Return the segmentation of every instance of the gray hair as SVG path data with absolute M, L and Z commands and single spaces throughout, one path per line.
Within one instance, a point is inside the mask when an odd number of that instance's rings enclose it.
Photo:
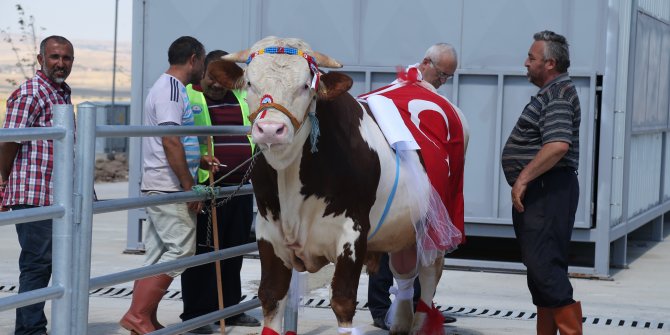
M 448 43 L 437 43 L 428 48 L 425 54 L 425 58 L 428 58 L 434 62 L 436 62 L 438 58 L 444 54 L 448 54 L 453 57 L 454 61 L 458 62 L 456 50 L 455 50 L 454 46 Z
M 536 41 L 545 41 L 544 56 L 545 59 L 554 59 L 556 62 L 556 68 L 559 73 L 567 72 L 567 70 L 570 66 L 569 46 L 565 37 L 552 31 L 545 30 L 534 34 L 533 38 Z
M 41 41 L 40 46 L 40 55 L 42 55 L 42 57 L 45 57 L 46 47 L 46 45 L 49 40 L 53 40 L 57 43 L 62 44 L 67 44 L 73 49 L 74 49 L 72 44 L 69 40 L 64 37 L 56 35 L 52 35 L 52 36 L 47 37 Z

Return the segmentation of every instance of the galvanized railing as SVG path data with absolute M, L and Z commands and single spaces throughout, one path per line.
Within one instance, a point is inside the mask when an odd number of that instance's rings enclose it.
M 54 105 L 54 127 L 48 128 L 4 129 L 0 137 L 0 141 L 19 141 L 39 139 L 49 139 L 54 141 L 53 187 L 54 202 L 49 206 L 0 213 L 0 225 L 9 225 L 53 218 L 53 269 L 51 286 L 0 299 L 0 311 L 29 305 L 52 299 L 50 335 L 86 335 L 88 326 L 89 292 L 95 289 L 167 272 L 243 255 L 257 250 L 256 244 L 252 243 L 177 260 L 91 278 L 91 246 L 94 214 L 146 207 L 152 205 L 203 200 L 209 197 L 190 191 L 146 197 L 137 197 L 93 202 L 95 147 L 96 137 L 117 137 L 243 134 L 249 131 L 247 126 L 170 127 L 128 126 L 96 126 L 95 104 L 87 103 L 78 104 L 76 147 L 74 141 L 73 105 Z M 260 306 L 258 299 L 245 302 L 155 331 L 150 334 L 178 334 Z M 288 311 L 289 318 L 285 328 L 294 329 L 297 322 L 297 309 Z M 216 188 L 215 193 L 217 197 L 229 196 L 237 186 Z M 252 186 L 244 185 L 236 195 L 252 194 Z

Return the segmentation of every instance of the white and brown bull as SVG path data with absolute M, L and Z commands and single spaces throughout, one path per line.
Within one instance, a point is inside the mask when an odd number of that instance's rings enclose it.
M 228 88 L 246 89 L 253 124 L 251 135 L 258 148 L 262 149 L 252 174 L 258 210 L 256 228 L 262 271 L 259 291 L 264 317 L 263 334 L 280 334 L 292 270 L 316 272 L 328 263 L 335 263 L 331 295 L 331 304 L 341 333 L 350 333 L 355 312 L 358 283 L 363 264 L 384 252 L 389 253 L 391 268 L 395 277 L 410 280 L 418 274 L 422 289 L 421 299 L 430 307 L 442 269 L 442 257 L 436 257 L 430 266 L 417 266 L 415 229 L 410 215 L 413 204 L 428 201 L 429 194 L 409 193 L 417 187 L 409 183 L 430 183 L 425 173 L 420 180 L 409 180 L 404 170 L 407 164 L 421 165 L 422 161 L 415 151 L 400 166 L 398 182 L 394 183 L 397 165 L 395 155 L 374 119 L 347 91 L 352 85 L 351 78 L 336 71 L 321 75 L 317 67 L 340 68 L 340 64 L 331 58 L 314 51 L 302 40 L 268 37 L 256 43 L 249 49 L 225 56 L 223 61 L 212 63 L 216 69 L 212 73 L 218 82 Z M 418 333 L 426 317 L 425 313 L 412 313 L 411 299 L 403 306 L 398 307 L 390 333 Z M 390 209 L 385 205 L 395 183 L 398 189 Z M 244 71 L 230 61 L 247 62 L 248 66 Z M 376 227 L 384 211 L 387 215 L 382 226 Z M 320 130 L 314 129 L 317 119 Z

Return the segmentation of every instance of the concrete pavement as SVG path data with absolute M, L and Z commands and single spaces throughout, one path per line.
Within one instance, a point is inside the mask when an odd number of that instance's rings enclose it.
M 576 298 L 582 301 L 585 320 L 584 329 L 586 334 L 670 334 L 670 282 L 669 278 L 670 242 L 667 238 L 663 242 L 629 241 L 629 252 L 637 256 L 628 269 L 615 271 L 610 280 L 572 279 Z M 443 308 L 459 319 L 455 324 L 445 325 L 446 334 L 534 334 L 535 324 L 534 308 L 527 289 L 524 275 L 517 274 L 475 271 L 445 270 L 434 300 Z M 126 230 L 126 212 L 94 215 L 94 226 L 92 262 L 92 277 L 108 274 L 141 266 L 144 256 L 124 254 Z M 300 309 L 298 333 L 303 334 L 336 334 L 337 326 L 334 315 L 328 306 L 329 287 L 331 266 L 318 274 L 309 275 L 310 290 L 303 301 L 307 305 Z M 125 283 L 93 293 L 90 298 L 89 319 L 89 335 L 128 334 L 116 324 L 130 304 L 129 290 L 133 283 Z M 0 231 L 0 297 L 16 294 L 18 281 L 18 258 L 19 250 L 14 226 L 1 226 Z M 166 325 L 178 323 L 182 307 L 180 298 L 180 280 L 175 280 L 170 288 L 169 298 L 163 300 L 159 308 L 159 320 Z M 365 334 L 374 335 L 387 333 L 372 326 L 372 320 L 365 306 L 367 298 L 367 276 L 362 274 L 358 292 L 359 302 L 354 324 Z M 242 269 L 243 289 L 248 298 L 254 296 L 258 286 L 260 274 L 260 264 L 257 259 L 246 258 Z M 104 199 L 124 197 L 127 193 L 127 183 L 96 184 L 98 196 Z M 0 334 L 13 334 L 14 310 L 0 312 Z M 259 334 L 262 328 L 226 327 L 227 334 Z M 253 309 L 248 314 L 261 319 L 261 309 Z M 48 318 L 51 306 L 47 301 Z

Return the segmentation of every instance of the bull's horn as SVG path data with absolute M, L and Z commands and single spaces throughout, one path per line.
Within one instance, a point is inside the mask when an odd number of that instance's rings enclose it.
M 338 62 L 334 59 L 328 56 L 318 52 L 314 51 L 310 54 L 315 58 L 316 62 L 319 67 L 332 68 L 341 68 L 343 65 Z
M 250 52 L 249 49 L 245 49 L 231 54 L 227 54 L 227 55 L 221 57 L 221 59 L 238 63 L 244 63 L 247 61 Z

